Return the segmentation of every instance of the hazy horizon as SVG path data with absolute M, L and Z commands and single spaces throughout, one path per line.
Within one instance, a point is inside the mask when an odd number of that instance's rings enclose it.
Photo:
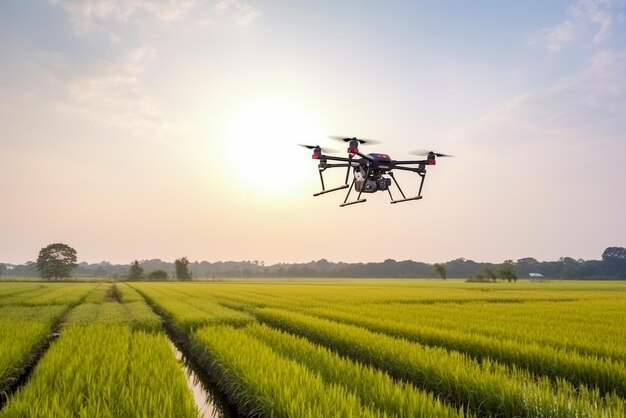
M 586 0 L 539 3 L 513 2 L 432 3 L 326 2 L 99 0 L 29 0 L 0 3 L 0 221 L 0 262 L 18 264 L 35 260 L 41 247 L 59 241 L 76 248 L 80 261 L 124 264 L 136 259 L 261 260 L 268 264 L 320 260 L 359 262 L 408 259 L 432 263 L 460 258 L 497 262 L 528 257 L 552 261 L 564 256 L 597 260 L 608 246 L 626 246 L 626 166 L 622 160 L 626 152 L 626 3 L 622 0 Z M 361 148 L 403 159 L 414 149 L 429 149 L 454 155 L 429 168 L 421 201 L 390 205 L 387 193 L 367 195 L 368 203 L 340 209 L 343 191 L 313 198 L 320 187 L 316 164 L 298 143 L 320 144 L 343 151 L 345 147 L 326 138 L 327 134 L 378 138 L 383 144 Z M 417 192 L 416 178 L 397 175 L 406 195 Z M 341 184 L 343 172 L 327 178 L 327 187 Z

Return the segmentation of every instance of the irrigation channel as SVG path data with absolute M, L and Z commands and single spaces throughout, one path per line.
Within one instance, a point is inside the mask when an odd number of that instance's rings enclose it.
M 165 314 L 148 298 L 140 292 L 145 301 L 158 316 L 162 318 L 165 330 L 176 356 L 185 372 L 188 387 L 192 391 L 196 405 L 198 409 L 200 417 L 209 418 L 233 418 L 238 416 L 236 409 L 227 399 L 225 395 L 221 393 L 213 379 L 200 365 L 191 353 L 191 343 L 188 336 L 182 331 L 178 330 L 169 317 Z
M 238 416 L 235 407 L 229 404 L 225 397 L 219 390 L 211 378 L 192 356 L 186 354 L 190 349 L 191 345 L 188 337 L 185 333 L 176 329 L 171 320 L 164 314 L 148 299 L 142 296 L 150 308 L 162 319 L 166 334 L 176 358 L 184 371 L 187 385 L 193 396 L 198 412 L 198 417 L 207 418 L 232 418 Z M 0 412 L 5 407 L 13 396 L 28 383 L 29 378 L 40 361 L 54 342 L 60 335 L 70 311 L 84 302 L 88 295 L 84 295 L 78 302 L 68 306 L 55 322 L 47 336 L 33 349 L 27 360 L 19 371 L 4 388 L 0 387 Z M 106 302 L 122 303 L 121 296 L 115 286 L 106 292 Z
M 225 411 L 223 406 L 219 406 L 219 402 L 215 400 L 216 396 L 212 394 L 211 390 L 206 387 L 202 380 L 194 370 L 190 360 L 178 349 L 174 343 L 170 340 L 171 345 L 175 353 L 177 359 L 181 364 L 184 370 L 187 380 L 187 385 L 193 394 L 195 402 L 199 412 L 197 416 L 205 418 L 227 418 L 231 416 Z

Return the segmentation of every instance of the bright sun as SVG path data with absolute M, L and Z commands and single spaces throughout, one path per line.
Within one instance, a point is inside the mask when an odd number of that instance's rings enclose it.
M 229 152 L 233 166 L 238 176 L 255 191 L 278 193 L 290 192 L 304 180 L 305 176 L 315 175 L 315 167 L 305 149 L 297 146 L 298 143 L 306 143 L 317 144 L 324 138 L 319 125 L 311 113 L 297 106 L 270 100 L 254 101 L 240 108 L 230 117 L 228 129 Z

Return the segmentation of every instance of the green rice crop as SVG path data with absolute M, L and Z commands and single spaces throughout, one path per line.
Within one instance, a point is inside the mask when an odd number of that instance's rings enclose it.
M 144 298 L 133 288 L 126 283 L 116 283 L 115 286 L 120 296 L 122 303 L 126 303 L 144 301 Z
M 425 325 L 421 322 L 401 323 L 390 321 L 383 315 L 381 319 L 346 313 L 331 308 L 311 311 L 316 315 L 333 320 L 364 327 L 370 330 L 432 346 L 438 346 L 464 353 L 479 359 L 488 358 L 506 364 L 519 366 L 539 375 L 544 375 L 554 379 L 563 378 L 575 384 L 582 384 L 598 388 L 602 394 L 615 392 L 621 396 L 626 396 L 626 366 L 623 362 L 583 355 L 576 352 L 556 348 L 529 341 L 510 340 L 445 328 Z
M 83 303 L 72 310 L 68 315 L 66 322 L 69 324 L 86 325 L 98 323 L 103 324 L 125 324 L 129 325 L 134 329 L 140 329 L 146 331 L 160 331 L 162 327 L 161 319 L 143 302 L 136 302 L 123 304 L 111 302 L 98 304 L 90 303 Z
M 5 305 L 21 305 L 25 306 L 48 305 L 54 304 L 67 305 L 76 304 L 98 285 L 94 283 L 54 283 L 36 284 L 32 283 L 32 289 L 24 292 L 20 292 L 0 299 L 0 304 Z M 1 284 L 5 286 L 8 284 Z
M 614 395 L 602 398 L 597 390 L 592 392 L 584 387 L 576 388 L 561 380 L 557 381 L 558 390 L 554 390 L 550 381 L 544 378 L 537 379 L 528 373 L 514 367 L 510 369 L 488 360 L 478 363 L 461 354 L 434 347 L 428 347 L 368 331 L 362 328 L 338 323 L 297 313 L 274 309 L 262 309 L 257 312 L 258 318 L 269 324 L 305 337 L 333 349 L 342 354 L 387 371 L 395 377 L 404 379 L 418 386 L 436 393 L 450 402 L 462 406 L 480 415 L 527 416 L 556 416 L 560 417 L 581 416 L 623 416 L 625 402 Z
M 152 287 L 141 284 L 136 286 L 144 295 L 149 300 L 158 306 L 160 310 L 168 316 L 173 318 L 177 326 L 185 330 L 190 332 L 206 325 L 219 325 L 226 324 L 236 326 L 242 326 L 255 321 L 251 315 L 225 307 L 212 300 L 203 300 L 182 295 L 176 293 L 163 288 L 158 290 Z
M 37 416 L 62 417 L 82 416 L 87 417 L 113 416 L 120 417 L 196 417 L 197 413 L 193 398 L 186 385 L 185 378 L 166 338 L 160 334 L 148 334 L 141 331 L 132 331 L 129 326 L 96 324 L 87 326 L 68 326 L 39 363 L 27 385 L 14 396 L 0 413 L 1 417 L 33 417 Z
M 34 307 L 4 306 L 0 308 L 0 392 L 7 389 L 11 383 L 20 373 L 23 368 L 27 366 L 34 351 L 47 337 L 55 323 L 66 309 L 62 306 Z
M 246 335 L 244 331 L 226 326 L 210 326 L 199 330 L 193 336 L 196 354 L 207 359 L 205 367 L 209 368 L 214 375 L 219 377 L 218 385 L 238 407 L 238 414 L 248 416 L 291 417 L 319 417 L 324 416 L 353 417 L 383 416 L 381 412 L 373 411 L 360 404 L 357 397 L 340 386 L 329 384 L 297 362 L 286 359 L 275 353 L 270 347 L 258 340 Z
M 445 404 L 436 398 L 430 393 L 419 390 L 407 383 L 400 381 L 395 381 L 388 375 L 381 371 L 357 362 L 341 357 L 324 347 L 314 344 L 303 338 L 298 337 L 261 325 L 254 324 L 241 330 L 262 341 L 272 348 L 277 353 L 303 365 L 319 375 L 329 384 L 335 384 L 343 386 L 347 391 L 358 396 L 362 404 L 384 411 L 390 416 L 407 417 L 460 417 L 464 415 L 462 410 L 457 410 Z

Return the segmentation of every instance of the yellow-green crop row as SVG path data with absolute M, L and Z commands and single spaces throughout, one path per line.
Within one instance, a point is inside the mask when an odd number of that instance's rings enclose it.
M 61 305 L 69 305 L 77 303 L 98 285 L 93 283 L 54 283 L 36 284 L 32 283 L 32 289 L 24 292 L 20 292 L 0 299 L 0 305 L 17 305 L 30 306 L 60 304 Z M 6 283 L 1 286 L 9 286 L 14 285 L 11 283 Z
M 331 348 L 341 354 L 387 371 L 397 378 L 404 379 L 419 387 L 433 392 L 449 402 L 462 406 L 479 415 L 536 417 L 541 416 L 561 417 L 582 416 L 596 417 L 624 415 L 624 401 L 615 395 L 601 396 L 598 390 L 590 390 L 583 386 L 575 387 L 561 379 L 556 380 L 556 390 L 547 378 L 538 378 L 525 371 L 513 367 L 509 368 L 486 359 L 479 363 L 457 352 L 452 352 L 436 347 L 427 347 L 404 340 L 372 332 L 362 328 L 288 311 L 275 309 L 261 309 L 255 313 L 259 319 L 268 324 L 305 337 L 313 341 Z
M 55 321 L 61 316 L 66 307 L 59 306 L 36 307 L 5 306 L 0 308 L 0 392 L 7 389 L 18 376 L 23 368 L 27 366 L 34 351 L 47 337 L 51 330 Z
M 262 325 L 254 324 L 242 329 L 241 331 L 265 343 L 279 354 L 303 365 L 313 372 L 317 374 L 328 384 L 334 384 L 342 386 L 349 392 L 357 396 L 362 404 L 373 409 L 384 411 L 388 416 L 409 417 L 459 417 L 464 416 L 463 411 L 447 405 L 428 392 L 422 391 L 407 383 L 400 381 L 395 381 L 387 374 L 379 370 L 345 358 L 340 356 L 326 348 L 312 343 L 305 339 Z
M 120 303 L 108 302 L 110 303 L 84 303 L 71 310 L 67 317 L 66 323 L 70 324 L 87 325 L 96 323 L 105 324 L 125 324 L 130 326 L 134 329 L 149 331 L 158 331 L 162 329 L 162 321 L 144 302 Z
M 379 319 L 383 318 L 387 322 L 406 324 L 414 324 L 481 335 L 501 339 L 513 340 L 521 342 L 531 341 L 542 345 L 620 361 L 626 361 L 626 327 L 616 326 L 626 322 L 626 299 L 605 299 L 600 303 L 588 300 L 569 302 L 488 303 L 480 302 L 460 305 L 455 303 L 417 304 L 391 304 L 326 306 L 327 310 L 344 312 L 362 317 Z
M 98 324 L 85 326 L 72 325 L 65 328 L 60 338 L 51 347 L 37 366 L 27 385 L 14 396 L 0 413 L 1 417 L 19 418 L 40 416 L 55 417 L 99 417 L 104 416 L 127 417 L 197 417 L 197 412 L 193 398 L 186 385 L 184 375 L 174 356 L 168 341 L 163 335 L 136 331 L 125 325 Z
M 363 417 L 384 416 L 380 411 L 375 411 L 360 404 L 358 398 L 341 386 L 327 383 L 320 377 L 299 363 L 280 356 L 264 343 L 248 335 L 243 330 L 225 326 L 209 326 L 196 331 L 193 336 L 194 350 L 197 356 L 207 358 L 206 366 L 218 379 L 218 385 L 238 408 L 239 415 L 248 416 L 287 417 L 320 417 L 324 416 L 345 417 Z
M 463 332 L 459 330 L 425 325 L 419 320 L 412 323 L 400 323 L 387 320 L 383 310 L 377 312 L 383 320 L 357 314 L 343 313 L 335 309 L 317 309 L 311 311 L 314 315 L 362 327 L 375 332 L 380 332 L 393 337 L 399 337 L 425 345 L 442 347 L 464 353 L 474 358 L 495 360 L 503 364 L 514 365 L 528 370 L 533 373 L 554 379 L 563 378 L 577 385 L 583 384 L 598 388 L 603 395 L 614 391 L 621 396 L 626 395 L 626 366 L 623 362 L 586 355 L 529 341 L 510 340 L 472 333 Z
M 144 298 L 133 288 L 126 283 L 116 283 L 115 286 L 120 297 L 122 303 L 139 302 L 139 301 L 143 302 Z
M 142 284 L 132 285 L 138 290 L 149 300 L 156 304 L 160 310 L 173 319 L 178 327 L 187 331 L 191 331 L 206 325 L 215 325 L 226 324 L 238 326 L 244 325 L 254 321 L 254 318 L 245 313 L 225 307 L 212 300 L 204 300 L 197 298 L 192 298 L 163 288 L 157 289 L 151 286 Z

